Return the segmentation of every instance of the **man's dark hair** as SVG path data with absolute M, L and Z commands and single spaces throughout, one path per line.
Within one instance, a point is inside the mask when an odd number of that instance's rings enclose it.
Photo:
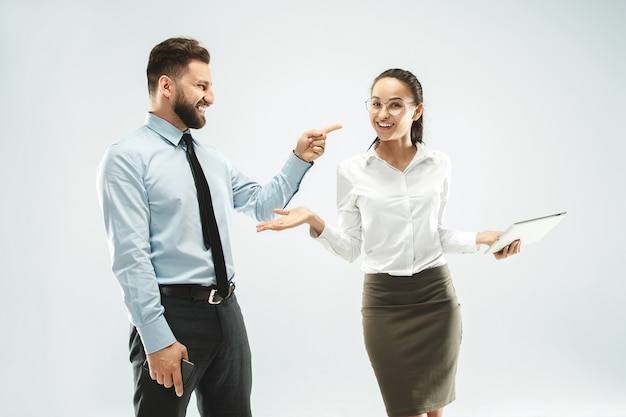
M 148 89 L 151 96 L 158 90 L 158 80 L 162 75 L 166 75 L 174 80 L 176 80 L 186 73 L 190 61 L 197 60 L 209 64 L 210 60 L 210 55 L 207 49 L 202 46 L 197 40 L 189 38 L 181 38 L 177 37 L 168 39 L 155 46 L 150 53 L 147 69 Z

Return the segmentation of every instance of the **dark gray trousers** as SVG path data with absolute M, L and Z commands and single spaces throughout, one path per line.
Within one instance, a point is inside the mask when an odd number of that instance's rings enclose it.
M 134 396 L 135 416 L 140 417 L 185 417 L 192 390 L 196 393 L 197 404 L 200 415 L 204 417 L 251 417 L 250 403 L 251 385 L 251 355 L 244 321 L 234 293 L 229 299 L 218 305 L 212 305 L 204 301 L 162 296 L 162 303 L 165 308 L 165 316 L 177 340 L 187 347 L 190 361 L 195 364 L 194 375 L 185 389 L 183 397 L 177 397 L 173 388 L 166 389 L 150 378 L 149 372 L 142 368 L 146 357 L 140 337 L 136 329 L 131 326 L 130 343 L 130 359 L 133 367 L 135 391 Z

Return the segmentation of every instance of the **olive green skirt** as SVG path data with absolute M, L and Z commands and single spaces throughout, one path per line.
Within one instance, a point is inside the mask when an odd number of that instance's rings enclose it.
M 444 265 L 423 271 L 408 277 L 393 276 L 386 274 L 366 274 L 364 281 L 362 311 L 365 345 L 383 397 L 387 412 L 390 417 L 402 417 L 440 409 L 455 399 L 455 377 L 462 334 L 462 328 L 460 308 L 448 267 Z

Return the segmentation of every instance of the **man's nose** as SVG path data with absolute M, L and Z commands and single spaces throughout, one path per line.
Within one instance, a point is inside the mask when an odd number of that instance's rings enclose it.
M 214 94 L 212 90 L 208 90 L 205 95 L 204 94 L 203 100 L 210 105 L 214 104 L 215 98 Z

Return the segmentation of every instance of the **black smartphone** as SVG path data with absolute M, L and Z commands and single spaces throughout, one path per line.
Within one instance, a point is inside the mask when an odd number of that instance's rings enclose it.
M 181 364 L 181 370 L 183 382 L 183 387 L 186 387 L 190 380 L 194 372 L 195 367 L 193 363 L 185 359 L 182 359 Z M 143 364 L 143 368 L 147 371 L 149 371 L 149 366 L 146 358 Z
M 183 387 L 186 387 L 189 382 L 190 381 L 195 369 L 194 363 L 184 359 L 182 359 L 181 364 L 181 368 L 183 383 Z

